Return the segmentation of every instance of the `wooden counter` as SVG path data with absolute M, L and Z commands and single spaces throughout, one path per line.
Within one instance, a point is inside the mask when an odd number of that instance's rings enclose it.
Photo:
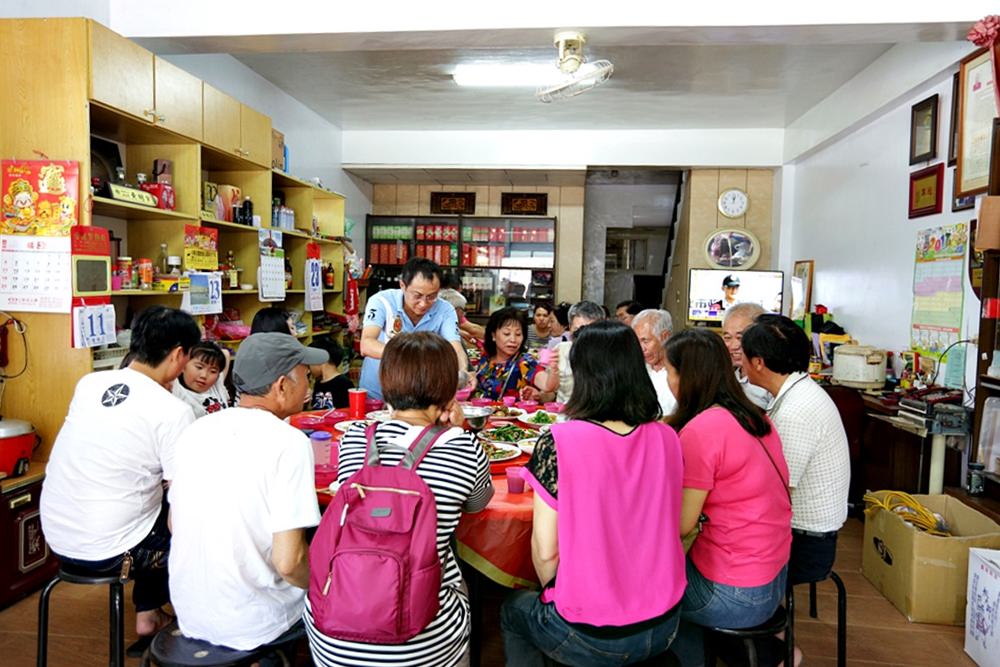
M 0 494 L 6 494 L 21 488 L 31 485 L 44 477 L 46 465 L 46 462 L 31 461 L 28 472 L 23 476 L 12 478 L 5 478 L 0 481 Z

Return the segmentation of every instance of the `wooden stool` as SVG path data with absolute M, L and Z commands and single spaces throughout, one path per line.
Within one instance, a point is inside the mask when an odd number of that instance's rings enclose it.
M 253 664 L 276 650 L 283 645 L 301 639 L 304 635 L 304 629 L 288 637 L 288 632 L 280 637 L 281 642 L 276 641 L 248 650 L 239 650 L 212 644 L 206 641 L 190 638 L 183 635 L 175 621 L 158 632 L 153 639 L 149 652 L 152 662 L 160 667 L 241 667 Z
M 715 644 L 712 640 L 713 634 L 736 638 L 743 641 L 750 667 L 758 667 L 759 663 L 756 646 L 754 640 L 771 637 L 783 632 L 786 649 L 785 666 L 790 667 L 794 664 L 794 599 L 792 586 L 786 587 L 786 606 L 778 608 L 772 617 L 764 623 L 750 628 L 738 629 L 715 627 L 704 627 L 704 641 L 705 663 L 706 667 L 715 667 L 717 658 Z
M 842 579 L 832 570 L 827 577 L 833 581 L 837 588 L 837 667 L 846 667 L 846 622 L 847 608 L 846 589 Z M 809 616 L 816 619 L 818 615 L 816 597 L 816 582 L 809 582 Z
M 62 565 L 56 577 L 47 584 L 40 596 L 37 650 L 37 667 L 47 667 L 47 649 L 49 600 L 54 587 L 61 581 L 77 584 L 96 585 L 109 585 L 109 614 L 110 618 L 109 639 L 109 663 L 111 667 L 124 667 L 125 661 L 124 634 L 124 614 L 125 610 L 124 593 L 124 584 L 118 574 L 94 573 L 78 570 Z

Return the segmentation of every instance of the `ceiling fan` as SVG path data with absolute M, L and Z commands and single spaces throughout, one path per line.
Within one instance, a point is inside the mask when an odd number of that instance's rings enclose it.
M 574 31 L 560 31 L 554 37 L 554 44 L 558 51 L 557 67 L 565 75 L 562 81 L 540 87 L 536 91 L 536 98 L 543 103 L 547 103 L 573 97 L 592 89 L 608 80 L 614 72 L 614 66 L 610 61 L 601 59 L 593 62 L 587 62 L 584 56 L 583 49 L 586 39 L 582 33 Z

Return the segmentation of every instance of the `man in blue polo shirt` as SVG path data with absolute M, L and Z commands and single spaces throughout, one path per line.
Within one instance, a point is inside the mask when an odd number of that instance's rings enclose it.
M 461 342 L 456 311 L 449 303 L 438 300 L 442 276 L 440 268 L 434 261 L 415 256 L 403 265 L 399 289 L 384 290 L 373 295 L 368 300 L 362 329 L 361 352 L 364 357 L 359 387 L 366 390 L 370 396 L 381 400 L 382 394 L 379 379 L 379 364 L 385 344 L 396 334 L 420 331 L 437 333 L 449 341 L 456 351 L 460 369 L 465 370 L 469 364 Z

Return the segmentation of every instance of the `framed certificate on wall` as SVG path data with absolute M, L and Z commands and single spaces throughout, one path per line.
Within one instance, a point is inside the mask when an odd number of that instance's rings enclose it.
M 998 116 L 993 65 L 988 49 L 981 49 L 961 61 L 959 73 L 959 117 L 956 196 L 966 197 L 986 191 L 989 185 L 993 118 Z

